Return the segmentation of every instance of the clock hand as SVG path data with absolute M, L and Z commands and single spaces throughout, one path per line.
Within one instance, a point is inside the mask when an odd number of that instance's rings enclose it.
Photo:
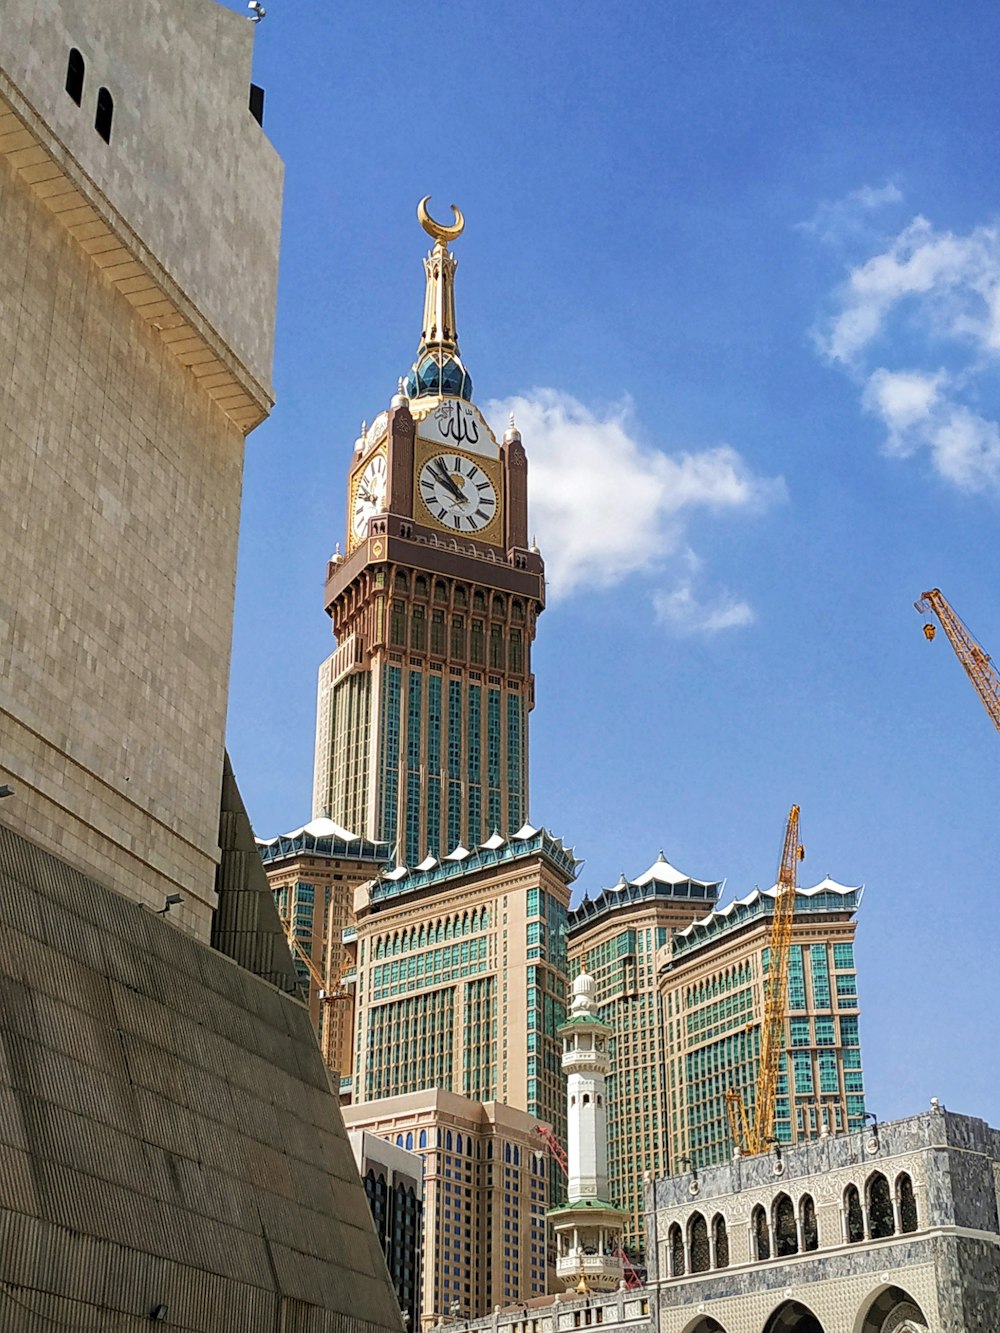
M 436 466 L 432 464 L 432 469 L 438 477 L 440 481 L 451 493 L 458 500 L 466 501 L 466 497 L 464 492 L 453 480 L 451 476 L 447 471 L 442 461 L 439 458 L 436 462 Z

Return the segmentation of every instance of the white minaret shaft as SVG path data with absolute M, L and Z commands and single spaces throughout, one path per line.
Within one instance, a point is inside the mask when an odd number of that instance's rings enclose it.
M 607 1110 L 606 1081 L 610 1068 L 609 1042 L 613 1030 L 599 1018 L 594 1000 L 594 980 L 583 967 L 573 983 L 573 999 L 566 1022 L 558 1029 L 563 1042 L 562 1066 L 567 1076 L 567 1141 L 568 1201 L 548 1210 L 556 1242 L 556 1273 L 567 1289 L 580 1293 L 614 1290 L 622 1281 L 623 1267 L 621 1237 L 623 1210 L 607 1199 Z
M 606 1080 L 610 1067 L 608 1048 L 609 1028 L 599 1019 L 593 1004 L 593 978 L 584 971 L 574 981 L 574 996 L 564 1038 L 563 1068 L 567 1075 L 568 1113 L 567 1155 L 568 1159 L 568 1196 L 570 1201 L 577 1199 L 605 1199 L 607 1195 L 607 1121 Z

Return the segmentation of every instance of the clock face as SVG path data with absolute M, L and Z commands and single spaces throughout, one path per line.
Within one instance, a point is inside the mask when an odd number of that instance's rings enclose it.
M 354 494 L 352 514 L 352 535 L 359 540 L 366 535 L 368 522 L 371 517 L 383 510 L 386 491 L 387 469 L 385 454 L 376 454 L 367 464 L 359 476 Z
M 419 474 L 418 489 L 425 508 L 442 525 L 456 532 L 477 532 L 487 526 L 497 514 L 497 496 L 493 485 L 483 468 L 469 459 L 455 454 L 447 453 L 433 456 L 426 461 Z

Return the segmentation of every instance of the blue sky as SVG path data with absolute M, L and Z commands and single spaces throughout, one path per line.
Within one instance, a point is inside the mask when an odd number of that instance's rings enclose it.
M 826 875 L 867 886 L 857 936 L 868 1103 L 883 1119 L 922 1109 L 930 1096 L 1000 1123 L 996 810 L 1000 804 L 1000 740 L 943 637 L 927 645 L 911 603 L 925 588 L 940 585 L 986 648 L 1000 651 L 995 549 L 1000 481 L 1000 210 L 996 182 L 999 10 L 988 4 L 881 3 L 604 6 L 586 0 L 428 7 L 270 0 L 257 36 L 255 78 L 267 88 L 266 129 L 287 164 L 274 416 L 249 438 L 232 679 L 230 749 L 259 836 L 273 836 L 309 819 L 316 669 L 332 644 L 321 598 L 325 561 L 344 531 L 345 476 L 360 421 L 381 411 L 414 356 L 421 320 L 425 240 L 413 210 L 425 193 L 442 219 L 452 199 L 465 211 L 457 290 L 461 346 L 483 410 L 501 427 L 513 401 L 531 466 L 533 522 L 552 582 L 535 650 L 531 813 L 586 858 L 578 893 L 642 872 L 660 851 L 696 878 L 727 877 L 731 895 L 772 883 L 788 805 L 801 804 L 805 884 Z

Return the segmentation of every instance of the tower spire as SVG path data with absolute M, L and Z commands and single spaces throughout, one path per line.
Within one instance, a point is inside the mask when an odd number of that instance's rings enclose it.
M 459 350 L 455 309 L 454 280 L 458 260 L 447 247 L 464 231 L 465 220 L 461 210 L 453 203 L 454 223 L 449 225 L 438 222 L 427 212 L 428 194 L 417 205 L 417 215 L 421 225 L 434 241 L 434 246 L 423 262 L 426 280 L 423 324 L 416 362 L 406 380 L 406 391 L 409 397 L 449 396 L 471 400 L 472 382 L 462 363 Z
M 424 260 L 426 279 L 425 304 L 423 326 L 418 356 L 435 347 L 451 352 L 458 352 L 454 291 L 454 276 L 458 260 L 448 249 L 448 242 L 458 238 L 464 228 L 464 216 L 456 205 L 451 205 L 456 220 L 452 226 L 441 225 L 431 217 L 426 207 L 430 196 L 426 196 L 418 205 L 417 214 L 423 228 L 435 241 L 432 251 Z

